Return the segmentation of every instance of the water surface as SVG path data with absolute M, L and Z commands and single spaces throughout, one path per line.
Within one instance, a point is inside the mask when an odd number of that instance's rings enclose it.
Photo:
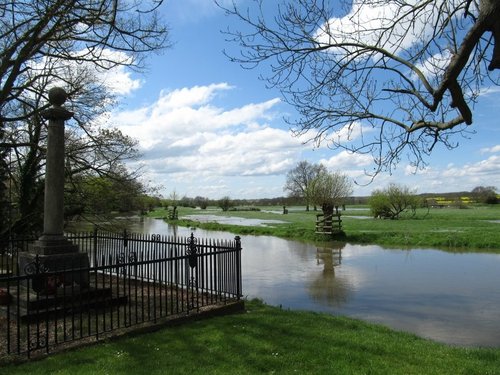
M 243 218 L 239 217 L 228 216 L 210 215 L 205 214 L 203 215 L 186 215 L 181 218 L 184 218 L 201 222 L 216 222 L 221 224 L 232 225 L 255 226 L 266 226 L 274 224 L 281 224 L 287 222 L 280 220 L 258 219 Z
M 389 250 L 376 246 L 365 246 L 345 244 L 333 244 L 329 247 L 317 247 L 313 245 L 266 236 L 242 236 L 243 294 L 250 298 L 257 297 L 272 305 L 280 305 L 286 308 L 319 311 L 350 316 L 372 322 L 380 323 L 395 329 L 412 332 L 420 336 L 451 344 L 470 346 L 500 346 L 500 255 L 474 253 L 454 254 L 431 249 Z M 130 230 L 148 233 L 188 236 L 192 232 L 198 237 L 233 239 L 235 235 L 228 233 L 168 226 L 164 221 L 144 218 Z

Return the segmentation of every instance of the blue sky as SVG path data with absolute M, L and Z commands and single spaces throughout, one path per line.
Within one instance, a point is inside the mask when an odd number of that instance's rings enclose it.
M 111 115 L 111 123 L 138 140 L 143 156 L 140 162 L 145 179 L 162 188 L 160 192 L 167 198 L 174 190 L 180 196 L 204 196 L 215 200 L 227 195 L 233 198 L 266 198 L 282 196 L 286 173 L 301 160 L 324 164 L 333 171 L 339 170 L 346 173 L 358 183 L 354 185 L 354 195 L 369 195 L 373 189 L 385 187 L 391 182 L 409 185 L 419 193 L 429 192 L 468 191 L 479 185 L 500 187 L 500 139 L 499 134 L 500 90 L 493 90 L 482 96 L 474 111 L 474 122 L 470 139 L 459 138 L 460 146 L 451 151 L 436 146 L 427 168 L 414 174 L 404 159 L 391 174 L 381 172 L 370 185 L 362 170 L 370 166 L 367 158 L 321 147 L 314 149 L 312 144 L 302 144 L 301 139 L 293 138 L 282 116 L 293 116 L 295 110 L 281 101 L 279 91 L 265 88 L 265 83 L 257 79 L 262 69 L 246 70 L 228 60 L 221 52 L 225 49 L 234 50 L 235 46 L 225 42 L 221 31 L 235 20 L 228 17 L 209 0 L 166 1 L 161 10 L 170 27 L 173 46 L 160 55 L 153 55 L 148 58 L 148 70 L 143 74 L 121 71 L 116 76 L 122 93 L 120 104 Z

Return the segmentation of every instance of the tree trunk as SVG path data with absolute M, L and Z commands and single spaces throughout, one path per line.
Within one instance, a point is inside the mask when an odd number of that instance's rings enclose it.
M 500 1 L 496 0 L 480 0 L 480 12 L 478 22 L 485 22 L 487 30 L 491 32 L 493 36 L 493 44 L 494 44 L 492 57 L 488 69 L 491 71 L 495 69 L 500 69 Z
M 330 217 L 333 216 L 334 210 L 334 206 L 330 204 L 323 204 L 322 206 L 322 210 L 325 217 L 330 216 Z

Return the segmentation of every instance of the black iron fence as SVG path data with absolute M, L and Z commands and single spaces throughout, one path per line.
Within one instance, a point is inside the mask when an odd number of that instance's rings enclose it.
M 186 238 L 152 235 L 103 233 L 95 231 L 91 233 L 67 234 L 68 239 L 79 246 L 80 251 L 89 255 L 85 262 L 63 266 L 53 270 L 46 267 L 42 256 L 35 256 L 31 262 L 19 268 L 19 253 L 28 249 L 29 240 L 12 240 L 0 246 L 0 359 L 13 355 L 25 355 L 30 356 L 53 351 L 56 347 L 67 346 L 82 340 L 94 340 L 141 326 L 164 322 L 179 316 L 196 313 L 240 300 L 241 294 L 241 243 L 239 237 L 229 241 L 198 239 L 192 235 Z

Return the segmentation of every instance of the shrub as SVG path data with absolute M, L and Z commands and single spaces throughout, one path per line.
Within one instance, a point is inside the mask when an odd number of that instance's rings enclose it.
M 374 217 L 397 219 L 399 218 L 400 214 L 408 210 L 415 211 L 419 204 L 419 199 L 409 187 L 395 184 L 390 184 L 387 188 L 380 190 L 375 190 L 372 194 L 369 202 L 371 211 Z

